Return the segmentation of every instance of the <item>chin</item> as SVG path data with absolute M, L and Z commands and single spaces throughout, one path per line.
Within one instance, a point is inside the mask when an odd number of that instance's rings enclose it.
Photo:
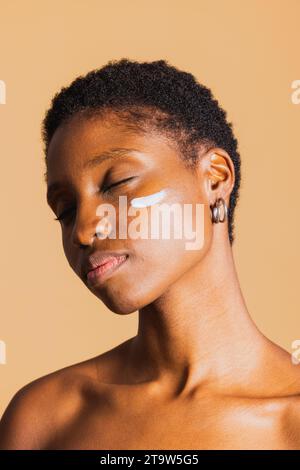
M 90 291 L 105 304 L 108 309 L 117 314 L 126 315 L 137 311 L 154 301 L 157 297 L 157 293 L 151 292 L 145 292 L 138 289 L 138 286 L 133 286 L 133 289 L 117 289 L 113 292 L 107 289 L 95 289 Z
M 115 293 L 111 293 L 100 291 L 95 289 L 90 291 L 103 302 L 108 309 L 114 313 L 124 315 L 132 313 L 136 311 L 144 305 L 135 298 L 131 298 L 127 295 L 123 295 L 122 292 Z

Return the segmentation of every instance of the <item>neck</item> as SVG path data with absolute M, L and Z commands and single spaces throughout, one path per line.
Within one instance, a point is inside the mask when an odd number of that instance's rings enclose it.
M 142 381 L 160 381 L 163 376 L 165 381 L 177 390 L 189 389 L 202 382 L 223 383 L 228 388 L 228 381 L 236 379 L 243 382 L 245 370 L 249 372 L 249 362 L 255 366 L 261 354 L 262 346 L 266 339 L 253 322 L 248 311 L 240 288 L 232 251 L 229 241 L 223 239 L 222 230 L 216 230 L 217 233 L 208 252 L 198 265 L 186 273 L 159 298 L 152 303 L 139 310 L 138 334 L 132 340 L 129 364 L 133 374 L 140 377 Z

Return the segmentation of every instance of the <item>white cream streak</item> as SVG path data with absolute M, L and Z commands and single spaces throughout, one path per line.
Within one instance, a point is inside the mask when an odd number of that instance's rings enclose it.
M 162 190 L 158 192 L 151 194 L 147 196 L 135 198 L 131 200 L 131 206 L 137 208 L 141 208 L 153 205 L 159 202 L 164 198 L 166 194 L 166 190 Z

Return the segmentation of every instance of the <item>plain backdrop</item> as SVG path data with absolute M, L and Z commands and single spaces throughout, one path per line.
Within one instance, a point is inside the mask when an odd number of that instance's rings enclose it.
M 299 257 L 299 180 L 300 168 L 299 139 L 300 105 L 292 102 L 292 83 L 300 78 L 300 4 L 299 0 L 154 0 L 150 2 L 143 0 L 42 0 L 0 0 L 0 79 L 6 83 L 6 104 L 0 104 L 1 202 L 1 296 L 0 339 L 6 343 L 6 364 L 0 364 L 0 416 L 15 392 L 28 382 L 65 366 L 81 361 L 105 351 L 137 333 L 137 312 L 127 316 L 113 315 L 84 285 L 69 267 L 62 248 L 60 227 L 46 203 L 46 188 L 43 175 L 45 170 L 40 130 L 43 117 L 53 95 L 77 77 L 104 65 L 110 60 L 124 57 L 140 61 L 165 60 L 183 70 L 190 72 L 202 83 L 211 89 L 233 124 L 242 160 L 242 182 L 239 202 L 236 212 L 234 254 L 243 293 L 252 316 L 259 328 L 271 339 L 291 352 L 293 340 L 300 339 Z

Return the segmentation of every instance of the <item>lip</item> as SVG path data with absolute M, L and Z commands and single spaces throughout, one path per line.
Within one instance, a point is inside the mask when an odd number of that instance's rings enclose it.
M 126 262 L 128 258 L 128 254 L 122 253 L 124 254 L 101 253 L 97 253 L 92 260 L 90 257 L 89 266 L 92 266 L 92 268 L 87 270 L 86 275 L 86 279 L 88 284 L 93 285 L 102 283 L 110 276 L 121 266 Z M 97 262 L 96 258 L 99 260 Z

